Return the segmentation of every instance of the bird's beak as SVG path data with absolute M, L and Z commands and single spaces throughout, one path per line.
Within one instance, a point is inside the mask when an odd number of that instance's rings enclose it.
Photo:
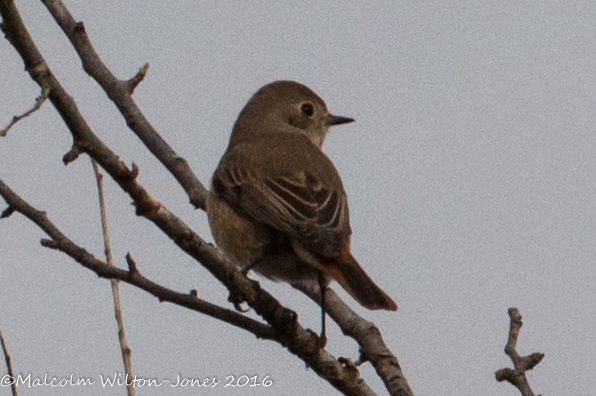
M 327 126 L 331 126 L 343 124 L 354 122 L 355 120 L 351 118 L 348 117 L 336 116 L 328 113 L 327 118 L 325 123 Z

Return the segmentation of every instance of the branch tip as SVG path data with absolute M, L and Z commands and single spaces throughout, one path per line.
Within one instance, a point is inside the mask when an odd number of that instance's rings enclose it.
M 515 372 L 513 369 L 509 368 L 502 368 L 504 369 L 497 370 L 495 373 L 495 377 L 498 382 L 507 381 L 514 385 L 515 385 Z
M 541 362 L 545 355 L 546 354 L 536 352 L 524 358 L 524 365 L 526 370 L 532 370 L 535 366 Z
M 29 109 L 22 114 L 13 116 L 11 122 L 5 127 L 0 130 L 0 137 L 6 136 L 8 132 L 11 127 L 22 119 L 27 117 L 34 112 L 40 109 L 43 104 L 48 98 L 50 91 L 50 86 L 44 85 L 40 94 L 35 100 L 35 104 Z
M 79 157 L 82 152 L 80 145 L 76 143 L 74 143 L 71 149 L 64 155 L 62 160 L 63 160 L 64 165 L 67 165 L 75 161 Z
M 521 315 L 518 309 L 513 307 L 508 309 L 508 314 L 510 318 L 510 326 L 508 340 L 504 349 L 506 354 L 509 356 L 514 366 L 514 369 L 508 368 L 503 368 L 495 372 L 495 378 L 498 382 L 507 381 L 518 389 L 523 396 L 535 396 L 526 377 L 526 372 L 533 369 L 543 359 L 544 354 L 540 353 L 536 353 L 523 357 L 520 356 L 516 349 L 516 345 L 520 330 L 523 324 Z
M 10 354 L 9 355 L 8 350 L 3 336 L 1 330 L 0 333 L 0 344 L 4 355 L 5 361 L 10 378 L 15 378 L 12 366 Z M 13 396 L 17 396 L 18 394 L 16 386 L 17 386 L 16 381 L 10 381 L 11 388 L 12 394 Z
M 82 21 L 78 21 L 73 27 L 73 32 L 78 33 L 84 32 L 85 34 L 85 27 L 83 22 Z
M 145 63 L 139 70 L 135 76 L 134 76 L 126 82 L 129 94 L 132 94 L 138 85 L 145 77 L 149 69 L 149 63 Z
M 130 275 L 138 274 L 138 270 L 136 264 L 130 253 L 127 253 L 125 257 L 128 267 Z
M 58 241 L 51 239 L 42 238 L 40 242 L 42 246 L 52 249 L 59 249 L 60 245 Z
M 9 205 L 0 215 L 0 219 L 3 218 L 7 218 L 13 214 L 15 211 L 16 213 L 16 208 L 13 208 L 15 207 Z
M 131 181 L 136 179 L 138 176 L 140 172 L 140 170 L 137 164 L 133 162 L 132 163 L 132 168 L 128 176 Z

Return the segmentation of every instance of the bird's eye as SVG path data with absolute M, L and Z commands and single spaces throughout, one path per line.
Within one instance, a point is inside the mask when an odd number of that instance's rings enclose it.
M 302 110 L 300 111 L 308 117 L 312 117 L 314 113 L 314 108 L 312 104 L 308 102 L 302 104 L 300 109 Z

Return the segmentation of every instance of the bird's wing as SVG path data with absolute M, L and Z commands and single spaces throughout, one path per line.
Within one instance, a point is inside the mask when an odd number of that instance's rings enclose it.
M 303 170 L 294 174 L 289 173 L 272 176 L 259 175 L 244 168 L 236 167 L 229 163 L 220 165 L 215 174 L 212 182 L 215 193 L 222 198 L 243 210 L 253 218 L 295 238 L 307 249 L 328 258 L 337 257 L 347 242 L 350 234 L 349 215 L 347 197 L 341 184 L 333 188 L 325 185 L 323 175 Z

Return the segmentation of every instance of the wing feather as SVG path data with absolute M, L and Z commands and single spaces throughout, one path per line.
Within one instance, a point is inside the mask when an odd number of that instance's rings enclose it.
M 321 180 L 311 173 L 302 171 L 295 175 L 281 175 L 273 177 L 261 177 L 245 169 L 238 169 L 229 164 L 219 167 L 214 176 L 213 183 L 214 192 L 232 204 L 240 207 L 255 219 L 296 238 L 308 249 L 326 257 L 337 257 L 347 242 L 351 233 L 349 222 L 347 198 L 343 188 L 335 189 L 328 188 Z

